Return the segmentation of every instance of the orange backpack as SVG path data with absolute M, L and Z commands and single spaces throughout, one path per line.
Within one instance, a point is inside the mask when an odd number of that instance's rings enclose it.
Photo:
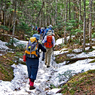
M 50 34 L 48 37 L 47 35 L 46 42 L 44 44 L 45 47 L 48 48 L 52 48 L 53 46 L 52 40 L 52 36 Z

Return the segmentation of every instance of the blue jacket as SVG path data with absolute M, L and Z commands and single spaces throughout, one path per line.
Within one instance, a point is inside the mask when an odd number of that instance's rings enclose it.
M 51 30 L 52 30 L 52 34 L 54 32 L 52 28 L 47 28 L 44 34 L 44 38 L 46 36 L 48 31 Z

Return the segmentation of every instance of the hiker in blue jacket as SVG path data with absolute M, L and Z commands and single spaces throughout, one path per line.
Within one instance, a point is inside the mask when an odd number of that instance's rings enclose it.
M 50 25 L 49 25 L 44 34 L 44 38 L 46 36 L 48 31 L 51 30 L 52 30 L 53 37 L 54 35 L 55 37 L 54 30 L 51 28 L 54 26 Z
M 38 70 L 39 62 L 39 57 L 35 58 L 29 58 L 27 55 L 26 58 L 26 62 L 28 73 L 29 80 L 30 84 L 30 90 L 35 89 L 34 84 L 34 80 L 35 82 L 37 74 Z M 46 50 L 43 46 L 42 44 L 38 43 L 38 53 L 40 49 L 44 52 L 46 52 Z M 36 37 L 37 41 L 40 39 L 40 35 L 38 34 L 34 34 L 33 37 Z

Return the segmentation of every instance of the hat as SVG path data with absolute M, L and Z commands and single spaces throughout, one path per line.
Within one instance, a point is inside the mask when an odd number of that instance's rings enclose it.
M 40 39 L 40 35 L 38 34 L 33 34 L 33 37 L 37 37 L 36 38 L 38 41 Z
M 47 27 L 51 28 L 54 26 L 50 25 Z

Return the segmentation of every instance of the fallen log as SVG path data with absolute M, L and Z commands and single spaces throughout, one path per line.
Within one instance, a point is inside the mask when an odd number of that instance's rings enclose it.
M 85 57 L 79 58 L 75 58 L 67 59 L 69 58 L 65 59 L 66 63 L 67 66 L 69 64 L 75 62 L 79 60 L 90 59 L 94 59 L 95 57 L 95 56 L 91 57 Z
M 13 37 L 20 38 L 18 36 L 7 34 L 1 33 L 0 35 L 3 36 Z

